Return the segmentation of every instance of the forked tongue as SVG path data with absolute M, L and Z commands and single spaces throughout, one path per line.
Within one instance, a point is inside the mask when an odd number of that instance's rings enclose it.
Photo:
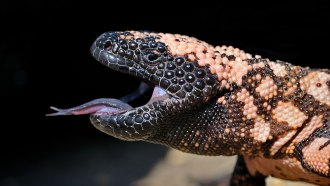
M 150 88 L 148 85 L 143 82 L 142 81 L 138 89 L 132 93 L 123 97 L 119 99 L 108 98 L 104 98 L 96 99 L 81 105 L 72 108 L 66 109 L 62 109 L 54 107 L 49 107 L 53 110 L 57 111 L 57 112 L 45 115 L 48 116 L 73 115 L 94 114 L 108 114 L 110 115 L 129 110 L 133 108 L 133 107 L 126 103 L 134 100 L 140 97 L 146 93 Z M 163 89 L 158 86 L 155 86 L 151 99 L 150 98 L 149 103 L 152 102 L 165 99 L 169 97 Z
M 67 109 L 61 109 L 54 107 L 49 107 L 53 110 L 57 111 L 57 112 L 45 115 L 48 116 L 52 116 L 69 115 L 73 115 L 94 114 L 114 114 L 131 109 L 132 107 L 128 104 L 120 100 L 116 99 L 105 98 L 101 98 L 99 99 L 93 100 L 82 105 Z

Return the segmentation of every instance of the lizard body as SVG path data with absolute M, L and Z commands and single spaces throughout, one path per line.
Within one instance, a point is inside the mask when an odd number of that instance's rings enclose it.
M 156 87 L 152 99 L 145 105 L 135 108 L 116 102 L 118 107 L 108 104 L 95 103 L 95 109 L 85 111 L 87 106 L 64 110 L 59 110 L 59 114 L 72 114 L 91 113 L 90 119 L 94 126 L 105 133 L 124 140 L 141 140 L 165 145 L 185 152 L 203 155 L 240 155 L 231 181 L 231 185 L 252 185 L 256 183 L 265 184 L 264 177 L 270 175 L 280 178 L 291 180 L 299 180 L 321 185 L 330 185 L 330 126 L 329 122 L 330 106 L 330 71 L 326 69 L 313 69 L 297 66 L 281 61 L 273 61 L 246 53 L 242 50 L 229 46 L 213 46 L 195 38 L 177 34 L 173 34 L 127 31 L 125 32 L 107 32 L 98 37 L 91 48 L 92 55 L 101 63 L 113 69 L 136 76 Z M 93 102 L 88 108 L 93 106 Z

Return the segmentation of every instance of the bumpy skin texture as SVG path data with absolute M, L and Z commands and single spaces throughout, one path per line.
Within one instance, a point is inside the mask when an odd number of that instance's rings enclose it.
M 150 102 L 146 105 L 117 113 L 92 114 L 90 118 L 95 127 L 104 132 L 115 137 L 126 140 L 141 140 L 165 145 L 185 152 L 204 155 L 240 155 L 239 165 L 245 162 L 242 169 L 238 167 L 232 180 L 232 185 L 239 184 L 252 185 L 255 177 L 259 182 L 265 176 L 270 175 L 284 179 L 304 181 L 321 185 L 330 185 L 330 131 L 329 127 L 330 101 L 330 71 L 325 69 L 317 70 L 295 66 L 285 62 L 268 60 L 259 56 L 254 57 L 236 48 L 224 46 L 213 46 L 194 38 L 176 34 L 153 33 L 132 31 L 124 32 L 108 32 L 103 34 L 96 40 L 91 49 L 92 55 L 103 64 L 113 69 L 136 76 L 153 85 L 159 86 L 166 91 L 168 97 Z

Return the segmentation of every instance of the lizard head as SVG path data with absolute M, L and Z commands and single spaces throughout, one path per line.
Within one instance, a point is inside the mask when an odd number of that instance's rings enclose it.
M 142 140 L 155 143 L 159 143 L 185 151 L 189 151 L 183 143 L 179 145 L 177 141 L 183 137 L 183 130 L 188 130 L 199 134 L 203 128 L 198 129 L 197 126 L 203 127 L 203 123 L 199 120 L 207 120 L 207 118 L 198 118 L 202 115 L 206 116 L 208 102 L 214 98 L 219 91 L 219 85 L 216 74 L 211 73 L 207 65 L 203 65 L 202 60 L 198 62 L 197 59 L 202 59 L 206 52 L 204 50 L 211 45 L 191 37 L 180 35 L 131 31 L 125 32 L 106 32 L 99 36 L 93 44 L 91 48 L 91 52 L 95 59 L 104 65 L 114 70 L 129 74 L 138 77 L 143 81 L 154 87 L 154 92 L 149 102 L 139 107 L 133 108 L 127 104 L 116 99 L 104 100 L 106 99 L 98 100 L 70 109 L 54 109 L 60 112 L 51 115 L 86 114 L 91 114 L 90 119 L 93 125 L 99 130 L 117 138 L 125 140 Z M 177 134 L 182 132 L 182 136 Z
M 150 84 L 161 89 L 172 98 L 181 99 L 187 99 L 202 98 L 207 100 L 214 92 L 216 85 L 215 76 L 210 73 L 208 68 L 200 67 L 195 59 L 196 57 L 192 58 L 193 54 L 192 47 L 197 48 L 198 43 L 197 39 L 179 35 L 152 33 L 144 32 L 129 31 L 125 32 L 107 32 L 98 37 L 91 48 L 91 53 L 99 62 L 112 69 L 138 77 Z M 192 46 L 188 46 L 189 42 Z M 190 54 L 188 52 L 190 48 Z

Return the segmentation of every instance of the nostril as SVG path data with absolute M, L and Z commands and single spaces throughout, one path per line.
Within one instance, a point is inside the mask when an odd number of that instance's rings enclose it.
M 106 41 L 104 44 L 104 48 L 106 49 L 110 49 L 109 50 L 113 47 L 112 46 L 110 41 Z

